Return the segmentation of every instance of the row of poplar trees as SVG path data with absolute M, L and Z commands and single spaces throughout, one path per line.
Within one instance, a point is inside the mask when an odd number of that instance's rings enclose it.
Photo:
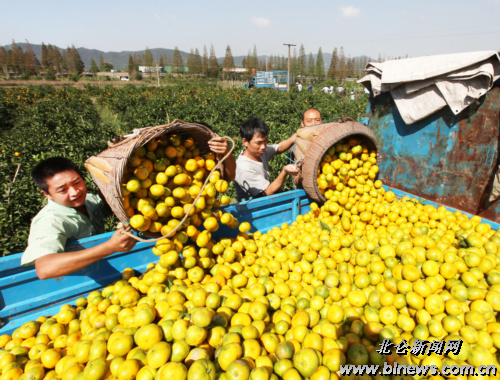
M 210 46 L 210 55 L 205 45 L 201 56 L 199 49 L 191 49 L 186 61 L 176 46 L 172 57 L 162 54 L 157 62 L 150 51 L 146 49 L 144 55 L 137 54 L 129 56 L 128 70 L 131 75 L 136 72 L 139 65 L 155 67 L 157 63 L 159 67 L 171 66 L 173 73 L 180 73 L 199 74 L 209 77 L 227 76 L 231 69 L 236 68 L 230 45 L 227 46 L 223 63 L 219 65 L 213 45 Z M 295 76 L 312 77 L 319 79 L 329 78 L 334 79 L 353 77 L 360 77 L 363 73 L 363 69 L 368 61 L 368 57 L 357 59 L 345 56 L 343 47 L 333 50 L 331 61 L 327 70 L 324 62 L 322 48 L 320 47 L 315 57 L 312 53 L 306 55 L 304 46 L 301 45 L 298 54 L 295 48 L 290 61 L 291 71 Z M 246 68 L 248 73 L 251 73 L 253 68 L 257 71 L 272 70 L 287 70 L 287 58 L 283 55 L 271 55 L 265 59 L 259 59 L 255 44 L 253 48 L 242 61 L 242 66 Z
M 294 76 L 308 77 L 309 78 L 313 77 L 321 80 L 326 78 L 337 79 L 351 77 L 360 77 L 363 73 L 363 69 L 368 61 L 368 57 L 357 58 L 346 57 L 343 48 L 333 50 L 332 57 L 328 68 L 326 68 L 321 47 L 320 47 L 315 57 L 312 52 L 306 55 L 304 45 L 301 45 L 298 52 L 294 47 L 290 61 L 290 69 Z M 287 70 L 288 66 L 287 58 L 283 55 L 281 57 L 277 55 L 270 55 L 268 59 L 259 61 L 255 45 L 251 54 L 249 50 L 247 57 L 243 61 L 243 66 L 249 70 L 253 69 L 260 70 Z
M 185 73 L 203 75 L 209 77 L 219 77 L 220 66 L 217 59 L 213 45 L 210 46 L 210 56 L 205 45 L 203 49 L 203 56 L 201 56 L 198 49 L 191 50 L 185 61 L 176 45 L 172 57 L 168 56 L 164 53 L 156 60 L 148 47 L 142 56 L 137 53 L 133 55 L 129 54 L 128 67 L 129 76 L 137 73 L 139 66 L 143 66 L 155 68 L 156 66 L 161 67 L 171 67 L 173 73 Z
M 28 41 L 24 50 L 13 41 L 10 49 L 6 49 L 0 46 L 0 66 L 5 75 L 8 77 L 12 74 L 35 75 L 41 73 L 48 75 L 61 75 L 65 74 L 74 75 L 80 75 L 84 70 L 84 64 L 77 50 L 74 45 L 64 50 L 60 49 L 55 46 L 42 44 L 41 53 L 41 63 L 33 51 Z

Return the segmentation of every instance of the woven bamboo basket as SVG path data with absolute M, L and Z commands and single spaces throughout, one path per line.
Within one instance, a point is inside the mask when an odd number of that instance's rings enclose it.
M 377 151 L 377 160 L 379 160 L 378 153 L 378 143 L 375 134 L 367 127 L 348 118 L 343 118 L 342 121 L 301 128 L 297 133 L 296 145 L 293 151 L 298 168 L 299 166 L 302 185 L 307 194 L 314 200 L 320 203 L 324 203 L 326 199 L 317 186 L 317 176 L 319 166 L 322 158 L 328 149 L 334 144 L 347 137 L 355 137 L 361 140 L 367 145 L 369 149 Z
M 129 158 L 135 150 L 152 140 L 166 134 L 174 133 L 184 138 L 190 137 L 193 138 L 201 154 L 205 154 L 209 152 L 208 141 L 217 135 L 207 127 L 196 123 L 189 123 L 179 120 L 175 120 L 167 125 L 161 125 L 134 130 L 133 134 L 125 139 L 115 144 L 108 143 L 109 148 L 97 155 L 93 156 L 86 160 L 85 167 L 89 172 L 114 213 L 121 222 L 128 223 L 130 219 L 123 206 L 121 190 L 121 185 L 125 167 Z M 143 232 L 146 237 L 156 237 L 161 236 L 159 233 Z

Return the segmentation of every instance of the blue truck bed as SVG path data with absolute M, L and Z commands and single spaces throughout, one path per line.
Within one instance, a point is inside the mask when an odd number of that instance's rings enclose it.
M 138 243 L 132 251 L 114 254 L 86 268 L 67 276 L 46 280 L 38 280 L 33 266 L 20 267 L 20 254 L 9 256 L 0 260 L 0 314 L 4 325 L 0 330 L 0 334 L 8 334 L 27 321 L 34 320 L 40 316 L 56 314 L 62 305 L 72 303 L 78 298 L 86 295 L 94 290 L 102 288 L 120 278 L 123 270 L 130 267 L 140 272 L 145 271 L 147 264 L 159 261 L 151 250 L 155 243 Z M 293 222 L 297 216 L 310 211 L 310 200 L 303 190 L 295 190 L 271 196 L 226 206 L 224 209 L 237 217 L 240 222 L 247 221 L 251 222 L 253 230 L 267 231 L 274 227 Z M 76 248 L 86 248 L 97 245 L 108 239 L 112 233 L 108 233 L 75 242 L 71 245 Z M 421 198 L 407 192 L 384 186 L 388 190 L 394 191 L 398 197 L 408 196 L 417 199 L 423 203 L 439 207 L 438 203 Z M 238 232 L 222 225 L 213 237 L 234 237 Z M 483 220 L 497 230 L 500 226 L 493 221 Z M 454 212 L 453 207 L 446 207 Z
M 379 177 L 387 187 L 401 197 L 407 195 L 421 199 L 424 204 L 443 205 L 452 210 L 459 210 L 470 215 L 480 214 L 494 229 L 498 230 L 500 219 L 500 200 L 490 204 L 486 199 L 492 184 L 494 171 L 498 164 L 498 154 L 500 134 L 500 89 L 498 85 L 473 105 L 455 117 L 447 108 L 409 127 L 403 122 L 389 95 L 371 100 L 366 117 L 361 121 L 373 130 L 379 142 L 380 172 Z M 102 288 L 121 277 L 121 272 L 129 267 L 143 273 L 148 263 L 157 261 L 151 250 L 154 243 L 138 243 L 131 252 L 115 254 L 71 275 L 43 281 L 38 279 L 33 266 L 20 267 L 20 253 L 0 259 L 0 317 L 4 326 L 0 328 L 0 334 L 9 333 L 26 321 L 33 320 L 42 315 L 52 315 L 58 312 L 61 305 L 70 303 L 94 290 Z M 250 221 L 254 229 L 265 232 L 276 226 L 294 221 L 298 215 L 310 211 L 310 201 L 303 189 L 288 192 L 227 206 L 226 210 L 234 214 L 241 221 Z M 111 237 L 109 233 L 72 243 L 73 250 L 97 245 Z M 223 225 L 214 237 L 235 236 L 237 232 Z

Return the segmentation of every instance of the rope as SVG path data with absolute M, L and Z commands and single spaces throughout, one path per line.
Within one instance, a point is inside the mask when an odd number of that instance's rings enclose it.
M 175 228 L 166 235 L 151 239 L 144 239 L 129 232 L 125 230 L 125 225 L 121 222 L 117 224 L 117 229 L 120 233 L 131 237 L 140 242 L 147 243 L 157 242 L 162 239 L 171 237 L 177 232 L 189 215 L 202 193 L 208 183 L 213 172 L 218 169 L 225 160 L 231 155 L 233 151 L 235 146 L 235 142 L 231 137 L 227 136 L 222 136 L 231 142 L 232 146 L 230 150 L 217 164 L 210 172 L 207 177 L 198 195 L 187 212 Z

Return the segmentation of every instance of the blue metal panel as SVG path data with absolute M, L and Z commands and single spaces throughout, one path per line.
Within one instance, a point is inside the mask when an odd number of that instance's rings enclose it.
M 500 88 L 493 88 L 487 95 L 458 115 L 454 115 L 447 107 L 419 122 L 408 126 L 403 121 L 389 94 L 379 97 L 368 108 L 368 125 L 376 135 L 379 143 L 379 156 L 380 178 L 386 185 L 413 193 L 424 198 L 474 214 L 479 214 L 490 206 L 487 201 L 487 195 L 491 184 L 493 171 L 497 163 L 499 134 Z M 489 219 L 500 220 L 497 214 L 488 216 Z
M 252 227 L 251 232 L 260 231 L 264 233 L 276 226 L 280 226 L 284 223 L 290 223 L 294 221 L 297 215 L 306 213 L 310 211 L 310 201 L 304 190 L 295 190 L 261 198 L 253 199 L 224 207 L 223 210 L 231 213 L 236 216 L 240 223 L 246 221 L 251 223 Z M 226 226 L 221 226 L 219 230 L 212 235 L 217 238 L 224 237 L 235 237 L 239 230 L 233 230 Z
M 283 70 L 272 70 L 270 71 L 261 71 L 257 72 L 254 78 L 254 82 L 256 87 L 268 87 L 275 88 L 277 84 L 286 84 L 288 75 L 287 71 Z M 293 77 L 290 72 L 290 83 L 294 82 L 293 81 Z
M 124 269 L 129 267 L 141 272 L 145 271 L 147 264 L 158 260 L 152 253 L 151 249 L 154 243 L 137 243 L 132 251 L 116 253 L 104 259 L 70 275 L 46 280 L 39 280 L 33 265 L 21 267 L 20 262 L 22 254 L 9 256 L 0 261 L 0 316 L 6 325 L 0 331 L 11 330 L 13 326 L 17 326 L 17 318 L 25 313 L 31 315 L 33 311 L 39 311 L 38 316 L 47 314 L 47 308 L 55 304 L 61 305 L 90 292 L 103 287 L 121 277 L 121 273 Z M 69 250 L 85 249 L 101 244 L 109 239 L 112 233 L 107 233 L 74 242 L 68 246 Z

